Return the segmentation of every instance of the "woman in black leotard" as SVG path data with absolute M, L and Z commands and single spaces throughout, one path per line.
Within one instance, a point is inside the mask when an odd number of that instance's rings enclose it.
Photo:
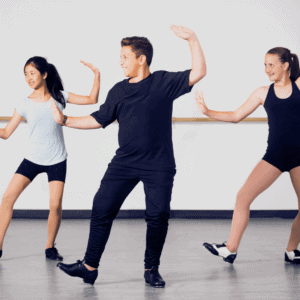
M 285 48 L 278 47 L 269 50 L 265 57 L 265 71 L 271 81 L 275 82 L 269 86 L 261 87 L 254 91 L 247 101 L 239 108 L 232 112 L 221 112 L 209 110 L 204 101 L 202 91 L 200 95 L 196 90 L 196 97 L 198 108 L 202 114 L 220 121 L 237 123 L 257 109 L 259 105 L 264 105 L 268 116 L 269 132 L 267 151 L 264 156 L 254 169 L 237 195 L 230 236 L 227 243 L 219 244 L 214 244 L 204 243 L 204 247 L 208 249 L 212 254 L 220 256 L 227 262 L 233 263 L 236 257 L 238 247 L 249 220 L 250 205 L 258 195 L 268 188 L 282 173 L 286 171 L 290 173 L 292 183 L 298 198 L 299 208 L 300 206 L 300 89 L 300 74 L 298 57 Z M 285 260 L 289 262 L 300 263 L 300 252 L 297 248 L 300 242 L 300 215 L 299 212 L 293 223 L 290 237 L 285 254 Z

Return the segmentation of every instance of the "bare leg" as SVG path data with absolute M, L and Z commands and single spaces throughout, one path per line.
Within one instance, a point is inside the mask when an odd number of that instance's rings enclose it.
M 0 250 L 2 250 L 4 238 L 7 230 L 11 221 L 13 212 L 13 207 L 16 201 L 20 195 L 30 183 L 32 181 L 26 177 L 20 174 L 14 174 L 14 175 L 8 187 L 3 196 L 2 202 L 0 208 Z
M 96 269 L 98 268 L 94 268 L 86 264 L 84 264 L 86 268 L 90 271 L 98 270 Z
M 291 232 L 287 248 L 287 251 L 292 251 L 297 249 L 300 242 L 300 216 L 299 211 L 292 225 Z M 300 167 L 296 167 L 290 171 L 290 175 L 292 183 L 298 198 L 298 207 L 300 210 Z
M 282 173 L 281 171 L 267 162 L 262 159 L 253 170 L 243 186 L 240 190 L 237 195 L 236 203 L 233 216 L 231 230 L 229 239 L 227 245 L 227 249 L 232 252 L 237 252 L 243 234 L 248 224 L 249 219 L 250 207 L 251 204 L 257 196 L 267 189 Z
M 46 246 L 46 249 L 51 248 L 54 246 L 54 242 L 58 232 L 61 223 L 62 213 L 62 200 L 64 188 L 64 182 L 60 181 L 50 181 L 49 183 L 50 197 L 50 211 L 48 219 L 48 238 Z

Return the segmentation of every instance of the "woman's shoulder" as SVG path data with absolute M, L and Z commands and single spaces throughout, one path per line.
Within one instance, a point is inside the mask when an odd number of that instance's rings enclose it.
M 255 98 L 257 98 L 261 101 L 262 105 L 266 99 L 271 85 L 266 85 L 268 86 L 262 86 L 256 89 L 253 93 L 255 96 Z
M 266 97 L 270 89 L 270 87 L 274 84 L 270 84 L 266 86 L 260 86 L 262 87 L 258 88 L 258 91 L 261 95 Z
M 270 87 L 271 87 L 272 84 L 265 86 L 258 87 L 260 88 L 256 89 L 263 93 L 268 92 Z
M 300 91 L 300 77 L 298 77 L 295 81 L 295 83 Z
M 23 105 L 28 103 L 29 98 L 27 97 L 29 96 L 25 97 L 21 99 L 20 98 L 17 102 L 17 106 Z
M 18 113 L 24 117 L 26 116 L 28 109 L 29 98 L 27 97 L 25 97 L 21 99 L 16 102 L 15 107 L 15 108 Z
M 264 96 L 266 97 L 270 88 L 271 85 L 266 85 L 268 86 L 262 86 L 256 89 L 256 90 L 253 92 L 259 96 L 263 97 Z

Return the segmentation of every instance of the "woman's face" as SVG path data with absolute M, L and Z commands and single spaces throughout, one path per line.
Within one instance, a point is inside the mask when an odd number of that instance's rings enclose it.
M 268 76 L 270 81 L 278 81 L 282 79 L 284 75 L 288 75 L 288 69 L 289 65 L 287 62 L 283 64 L 282 64 L 278 55 L 276 54 L 266 54 L 265 59 L 265 71 Z
M 47 73 L 46 73 L 42 76 L 40 72 L 37 70 L 33 64 L 30 64 L 26 66 L 24 71 L 25 79 L 29 86 L 34 89 L 37 89 L 45 84 L 45 80 L 47 76 Z

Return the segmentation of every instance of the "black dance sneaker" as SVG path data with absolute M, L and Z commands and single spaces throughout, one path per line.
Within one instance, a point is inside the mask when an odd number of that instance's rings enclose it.
M 153 266 L 151 270 L 149 270 L 145 271 L 144 276 L 146 284 L 147 283 L 154 287 L 158 288 L 162 288 L 165 287 L 165 282 L 161 276 L 160 275 L 158 271 L 158 267 L 157 266 Z
M 78 277 L 83 278 L 84 283 L 94 284 L 94 283 L 97 278 L 98 274 L 98 270 L 90 271 L 84 266 L 84 260 L 80 261 L 81 260 L 77 260 L 77 262 L 73 264 L 70 264 L 58 263 L 57 266 L 58 267 L 67 274 L 73 277 Z
M 2 250 L 0 250 L 0 259 L 2 256 Z
M 285 251 L 285 260 L 286 262 L 290 262 L 296 264 L 300 264 L 300 251 L 296 249 L 297 250 L 289 251 L 291 252 Z
M 203 245 L 204 247 L 213 254 L 219 256 L 223 257 L 223 259 L 224 261 L 232 264 L 236 258 L 237 254 L 236 252 L 234 253 L 229 251 L 226 246 L 226 242 L 222 243 L 224 244 L 219 244 L 211 243 L 213 244 L 205 243 Z
M 49 248 L 45 250 L 46 259 L 47 258 L 52 260 L 61 261 L 63 260 L 63 257 L 59 254 L 57 249 L 54 247 L 50 248 Z

